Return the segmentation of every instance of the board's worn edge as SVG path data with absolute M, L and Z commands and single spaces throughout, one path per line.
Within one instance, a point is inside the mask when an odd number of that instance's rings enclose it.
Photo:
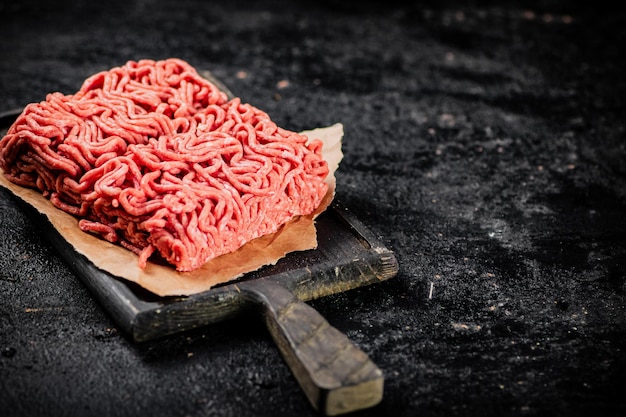
M 130 334 L 135 342 L 145 342 L 178 333 L 192 330 L 233 318 L 242 314 L 247 310 L 246 305 L 250 303 L 242 296 L 228 285 L 185 297 L 181 297 L 180 300 L 138 312 L 133 321 Z
M 397 273 L 397 263 L 394 256 L 382 256 L 378 253 L 371 251 L 367 251 L 357 258 L 347 259 L 341 263 L 322 263 L 310 268 L 302 268 L 300 279 L 294 279 L 285 272 L 272 277 L 278 282 L 289 290 L 302 301 L 308 301 L 338 293 L 378 283 L 391 278 Z M 331 282 L 335 285 L 324 285 L 323 282 Z

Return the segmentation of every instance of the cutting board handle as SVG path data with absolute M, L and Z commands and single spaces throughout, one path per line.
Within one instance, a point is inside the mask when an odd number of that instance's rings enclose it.
M 241 288 L 253 301 L 262 306 L 267 327 L 284 358 L 314 408 L 326 415 L 337 415 L 371 407 L 379 403 L 383 395 L 384 378 L 380 369 L 369 359 L 368 355 L 358 348 L 342 333 L 331 325 L 314 309 L 294 296 L 290 291 L 275 281 L 264 279 L 241 283 Z

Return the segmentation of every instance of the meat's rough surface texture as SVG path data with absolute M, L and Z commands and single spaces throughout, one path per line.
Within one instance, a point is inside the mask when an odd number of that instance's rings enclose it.
M 327 191 L 328 167 L 321 154 L 322 142 L 278 127 L 267 114 L 237 98 L 231 100 L 213 84 L 203 78 L 186 62 L 176 59 L 162 61 L 142 60 L 96 74 L 86 80 L 80 90 L 73 95 L 49 94 L 45 101 L 28 105 L 0 142 L 0 165 L 9 181 L 40 190 L 56 207 L 80 218 L 79 225 L 83 231 L 94 233 L 137 253 L 142 267 L 153 254 L 164 259 L 180 271 L 192 271 L 215 257 L 235 250 L 253 239 L 276 231 L 294 216 L 310 214 L 317 208 Z

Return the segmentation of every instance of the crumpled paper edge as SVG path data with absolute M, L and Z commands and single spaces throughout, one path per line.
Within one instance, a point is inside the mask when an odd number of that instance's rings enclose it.
M 339 123 L 331 126 L 300 132 L 310 139 L 321 139 L 324 144 L 322 149 L 323 157 L 328 162 L 329 172 L 326 180 L 330 189 L 316 212 L 308 216 L 299 216 L 282 226 L 276 233 L 258 238 L 248 243 L 236 251 L 213 259 L 198 269 L 190 272 L 178 272 L 173 267 L 150 262 L 142 270 L 138 265 L 138 256 L 132 252 L 93 235 L 81 231 L 78 226 L 78 219 L 54 207 L 51 202 L 35 190 L 19 186 L 9 181 L 0 170 L 0 185 L 7 189 L 33 207 L 47 218 L 64 239 L 79 253 L 83 255 L 97 267 L 116 277 L 131 281 L 159 296 L 186 296 L 206 291 L 216 285 L 236 279 L 248 272 L 254 271 L 266 265 L 274 264 L 290 252 L 309 250 L 317 247 L 317 239 L 315 227 L 315 218 L 329 206 L 334 196 L 335 188 L 335 173 L 343 156 L 341 145 L 343 134 L 343 125 Z

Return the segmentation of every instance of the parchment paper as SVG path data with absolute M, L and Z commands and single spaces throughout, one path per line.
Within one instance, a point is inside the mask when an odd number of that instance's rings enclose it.
M 266 265 L 274 264 L 288 253 L 317 248 L 317 240 L 314 219 L 329 206 L 334 196 L 335 186 L 335 172 L 343 156 L 341 149 L 341 142 L 343 135 L 343 127 L 340 123 L 328 127 L 302 132 L 312 139 L 316 138 L 324 141 L 323 156 L 329 167 L 329 174 L 326 181 L 329 186 L 329 191 L 317 211 L 311 215 L 297 217 L 282 227 L 278 232 L 255 239 L 234 252 L 213 259 L 197 270 L 189 272 L 178 272 L 172 267 L 151 262 L 143 269 L 139 268 L 137 254 L 90 234 L 81 231 L 78 226 L 78 219 L 56 208 L 37 191 L 19 186 L 8 181 L 0 171 L 0 185 L 4 187 L 45 215 L 62 236 L 81 254 L 85 256 L 99 268 L 117 277 L 131 281 L 160 296 L 174 296 L 189 295 L 205 291 L 218 284 L 232 280 Z

